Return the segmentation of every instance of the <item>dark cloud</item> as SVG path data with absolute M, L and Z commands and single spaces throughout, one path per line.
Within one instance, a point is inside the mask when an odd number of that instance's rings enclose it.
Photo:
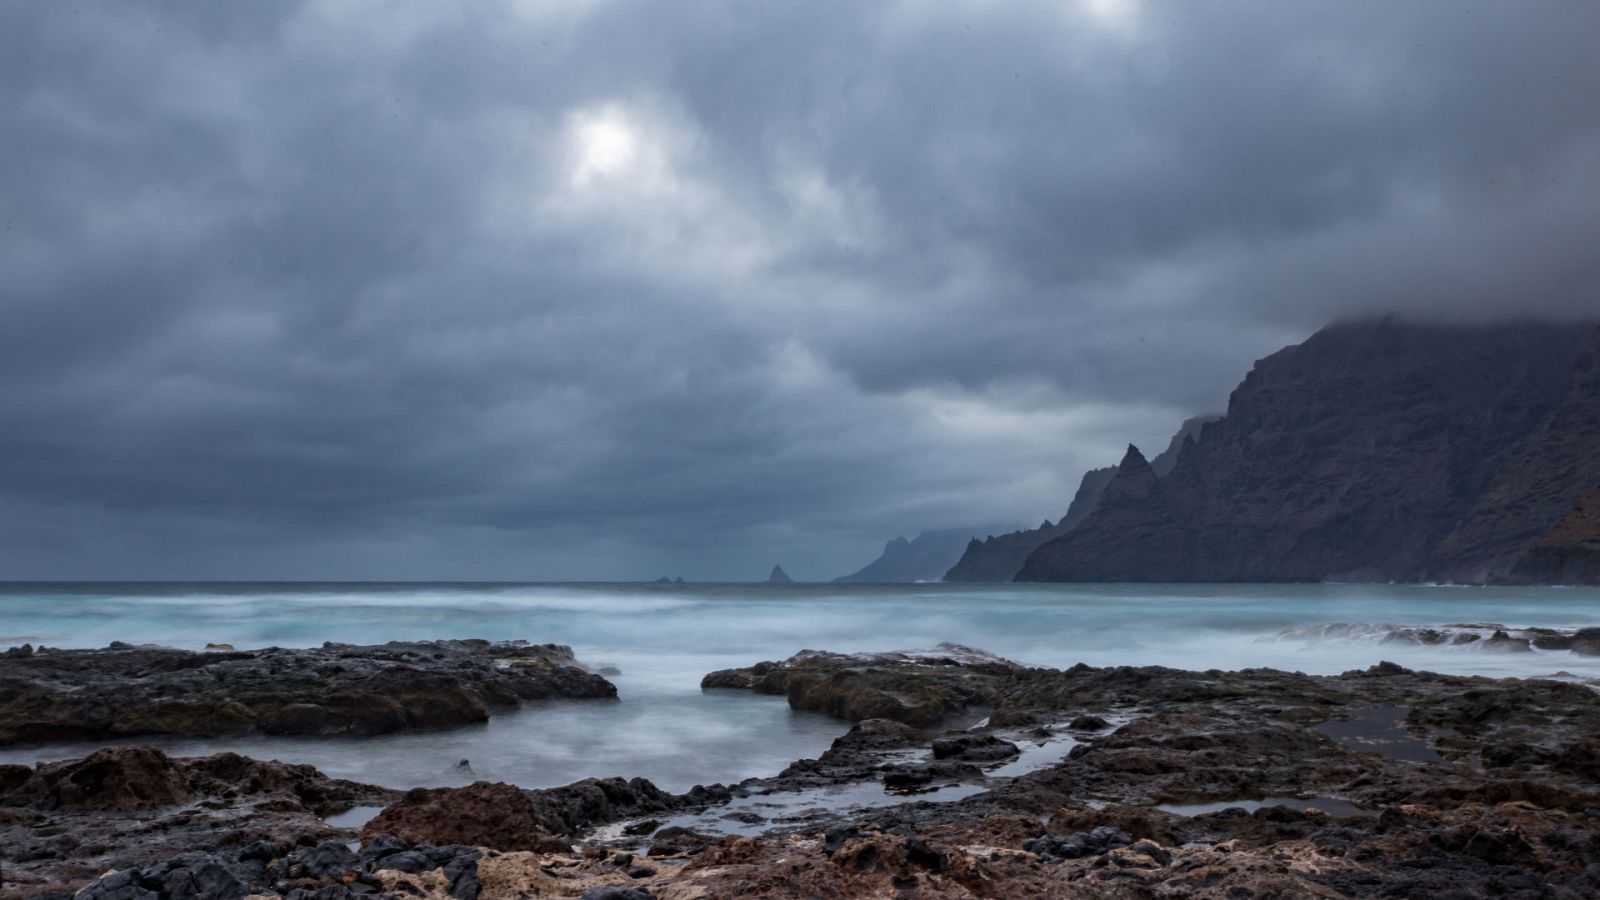
M 853 570 L 889 535 L 930 527 L 1059 516 L 1082 469 L 1114 461 L 1126 440 L 1159 446 L 1183 416 L 1219 408 L 1249 362 L 1337 317 L 1388 312 L 1435 318 L 1594 315 L 1600 308 L 1600 63 L 1591 48 L 1600 13 L 1593 3 L 1160 3 L 1120 0 L 1027 4 L 667 4 L 530 1 L 499 4 L 11 4 L 0 15 L 0 521 L 0 573 L 12 577 L 759 577 L 773 561 L 809 578 Z

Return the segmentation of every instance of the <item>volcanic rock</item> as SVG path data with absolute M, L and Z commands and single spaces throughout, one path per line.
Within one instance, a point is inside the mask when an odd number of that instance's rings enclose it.
M 115 738 L 139 735 L 213 736 L 251 732 L 283 735 L 382 734 L 414 729 L 451 727 L 486 720 L 493 708 L 511 708 L 523 701 L 556 697 L 609 700 L 617 693 L 612 683 L 579 667 L 568 647 L 459 640 L 361 646 L 329 643 L 314 649 L 201 652 L 115 644 L 103 650 L 67 650 L 0 657 L 0 744 Z
M 743 688 L 761 693 L 785 695 L 793 709 L 826 713 L 849 721 L 887 719 L 919 727 L 934 725 L 975 705 L 987 705 L 993 700 L 996 683 L 1023 667 L 1013 662 L 954 645 L 943 644 L 934 650 L 922 653 L 839 654 L 805 650 L 783 662 L 764 662 L 748 668 L 717 671 L 704 676 L 701 688 Z

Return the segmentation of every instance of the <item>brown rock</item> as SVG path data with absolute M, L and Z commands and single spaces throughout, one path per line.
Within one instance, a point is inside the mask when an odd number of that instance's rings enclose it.
M 361 835 L 364 842 L 383 834 L 390 834 L 411 844 L 468 845 L 503 851 L 554 852 L 571 852 L 571 845 L 545 830 L 532 799 L 521 789 L 509 784 L 480 781 L 460 789 L 420 789 L 411 791 L 400 801 L 386 808 L 362 828 Z
M 43 766 L 13 792 L 7 801 L 43 809 L 72 809 L 128 811 L 168 806 L 190 802 L 195 796 L 177 761 L 150 747 L 130 746 L 101 749 L 82 759 Z

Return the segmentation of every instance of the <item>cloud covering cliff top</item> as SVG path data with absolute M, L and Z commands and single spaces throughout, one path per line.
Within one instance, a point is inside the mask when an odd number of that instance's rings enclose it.
M 0 18 L 0 578 L 761 578 L 775 561 L 800 578 L 826 578 L 860 567 L 893 535 L 934 527 L 1061 515 L 1084 468 L 1114 463 L 1129 440 L 1157 450 L 1185 416 L 1217 409 L 1252 361 L 1336 318 L 1388 313 L 1443 319 L 1594 316 L 1600 308 L 1599 6 L 1591 2 L 1229 3 L 632 3 L 528 1 L 499 3 L 7 3 Z

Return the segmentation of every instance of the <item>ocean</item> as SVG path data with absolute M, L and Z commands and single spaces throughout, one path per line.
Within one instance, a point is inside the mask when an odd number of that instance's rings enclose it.
M 1270 667 L 1322 675 L 1389 661 L 1415 668 L 1459 674 L 1566 677 L 1600 684 L 1600 659 L 1561 651 L 1504 653 L 1473 645 L 1425 647 L 1387 641 L 1384 628 L 1315 629 L 1318 625 L 1437 626 L 1456 624 L 1563 627 L 1600 626 L 1600 589 L 1353 585 L 928 585 L 352 584 L 0 584 L 0 648 L 26 642 L 57 647 L 99 647 L 115 640 L 199 649 L 211 641 L 246 648 L 449 638 L 521 639 L 570 645 L 586 666 L 616 666 L 619 702 L 545 702 L 480 725 L 449 731 L 360 739 L 246 738 L 144 741 L 182 755 L 229 751 L 314 765 L 331 775 L 399 787 L 454 785 L 482 778 L 541 788 L 592 776 L 643 776 L 668 789 L 775 774 L 794 759 L 817 756 L 847 726 L 821 716 L 790 711 L 781 698 L 698 689 L 705 672 L 788 656 L 803 649 L 846 651 L 924 649 L 949 641 L 1041 666 L 1156 664 L 1189 669 Z M 92 744 L 0 749 L 0 762 L 25 762 L 81 756 Z

